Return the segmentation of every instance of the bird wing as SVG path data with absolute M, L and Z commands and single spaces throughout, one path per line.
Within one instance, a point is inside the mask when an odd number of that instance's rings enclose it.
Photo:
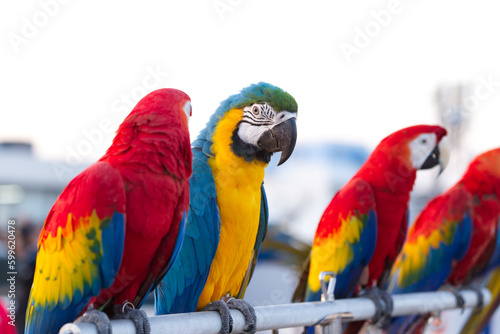
M 92 165 L 71 181 L 58 198 L 47 217 L 39 238 L 35 274 L 28 304 L 26 323 L 26 333 L 43 332 L 56 332 L 65 323 L 73 321 L 85 308 L 91 298 L 97 296 L 102 289 L 109 288 L 113 283 L 122 259 L 125 228 L 125 191 L 121 175 L 106 162 L 100 162 Z
M 307 300 L 318 300 L 320 292 L 319 274 L 323 271 L 333 271 L 337 276 L 335 294 L 336 298 L 345 298 L 351 296 L 374 252 L 377 232 L 376 223 L 376 208 L 374 192 L 369 184 L 360 178 L 355 178 L 348 183 L 332 200 L 321 218 L 313 245 L 311 254 L 308 283 L 308 295 Z
M 407 211 L 403 217 L 403 222 L 400 224 L 401 228 L 397 232 L 397 236 L 396 241 L 394 245 L 390 250 L 384 261 L 384 266 L 381 274 L 376 284 L 377 288 L 383 289 L 386 287 L 389 280 L 392 268 L 396 260 L 398 255 L 401 251 L 405 241 L 407 233 L 409 221 L 409 210 L 405 210 Z
M 454 187 L 444 194 L 430 201 L 418 217 L 411 229 L 401 252 L 393 267 L 390 288 L 395 293 L 425 291 L 433 291 L 438 289 L 446 280 L 450 274 L 455 263 L 461 260 L 466 253 L 470 243 L 472 232 L 472 221 L 469 210 L 470 194 L 461 187 Z

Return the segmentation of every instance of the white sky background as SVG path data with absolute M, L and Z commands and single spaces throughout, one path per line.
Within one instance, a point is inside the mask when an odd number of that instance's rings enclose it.
M 400 128 L 420 123 L 438 123 L 433 94 L 438 84 L 464 82 L 479 83 L 479 77 L 490 78 L 498 84 L 473 113 L 473 119 L 466 142 L 467 147 L 478 152 L 500 145 L 498 130 L 500 106 L 500 6 L 491 0 L 469 1 L 400 0 L 398 13 L 392 15 L 389 23 L 348 63 L 340 48 L 342 42 L 353 44 L 357 28 L 362 29 L 374 19 L 371 12 L 387 9 L 391 1 L 365 1 L 219 0 L 232 8 L 221 17 L 214 7 L 215 0 L 191 1 L 83 1 L 71 0 L 59 5 L 56 13 L 44 22 L 41 4 L 57 0 L 30 1 L 4 1 L 0 5 L 1 46 L 0 83 L 2 116 L 0 124 L 0 140 L 32 140 L 38 155 L 48 159 L 66 159 L 69 151 L 77 151 L 86 139 L 82 131 L 98 131 L 103 118 L 115 122 L 113 132 L 132 108 L 123 113 L 124 95 L 140 92 L 142 83 L 148 76 L 148 68 L 168 72 L 153 88 L 174 87 L 185 91 L 192 99 L 191 135 L 193 140 L 222 100 L 249 84 L 264 81 L 278 85 L 292 94 L 299 104 L 299 141 L 339 141 L 360 143 L 372 148 L 386 135 Z M 84 162 L 93 162 L 102 155 L 111 142 L 113 134 L 107 133 L 80 156 Z M 27 20 L 34 23 L 34 15 L 46 25 L 15 48 L 9 40 L 15 33 L 22 38 Z

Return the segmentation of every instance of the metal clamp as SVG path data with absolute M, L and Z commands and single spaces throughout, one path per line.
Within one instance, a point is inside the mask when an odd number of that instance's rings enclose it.
M 331 314 L 324 318 L 315 328 L 315 333 L 328 334 L 339 334 L 343 332 L 342 327 L 342 320 L 353 319 L 353 314 L 349 312 L 344 312 L 340 313 Z M 324 271 L 320 273 L 319 277 L 322 295 L 321 296 L 321 302 L 331 302 L 335 301 L 334 290 L 335 292 L 336 278 L 336 274 L 331 271 Z M 329 279 L 327 284 L 327 278 Z
M 335 300 L 334 292 L 335 288 L 336 280 L 336 276 L 334 272 L 330 271 L 324 271 L 319 274 L 319 278 L 321 286 L 322 295 L 321 296 L 321 301 L 324 302 L 331 302 Z M 329 277 L 329 281 L 327 286 L 326 280 L 326 277 Z

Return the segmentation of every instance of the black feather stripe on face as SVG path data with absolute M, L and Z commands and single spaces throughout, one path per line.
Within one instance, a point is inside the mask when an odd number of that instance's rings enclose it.
M 245 115 L 240 123 L 245 123 L 249 124 L 253 126 L 269 125 L 273 125 L 273 123 L 271 122 L 258 122 L 258 123 L 250 121 L 245 119 Z
M 232 137 L 231 148 L 234 154 L 243 158 L 246 162 L 251 163 L 256 159 L 265 163 L 269 163 L 271 159 L 273 153 L 262 150 L 257 146 L 250 144 L 246 143 L 240 138 L 238 134 L 239 126 L 237 126 L 233 132 Z

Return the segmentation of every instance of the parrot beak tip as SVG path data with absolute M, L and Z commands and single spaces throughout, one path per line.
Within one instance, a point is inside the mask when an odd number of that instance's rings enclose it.
M 281 157 L 278 166 L 282 165 L 285 162 L 289 159 L 293 152 L 296 143 L 297 137 L 297 131 L 295 118 L 291 118 L 277 125 L 264 133 L 259 140 L 259 144 L 258 145 L 260 148 L 269 152 L 276 152 L 281 151 Z
M 281 165 L 289 159 L 292 154 L 296 144 L 297 136 L 297 131 L 295 118 L 292 118 L 282 123 L 284 127 L 279 136 L 280 145 L 281 151 L 281 156 L 277 166 Z

